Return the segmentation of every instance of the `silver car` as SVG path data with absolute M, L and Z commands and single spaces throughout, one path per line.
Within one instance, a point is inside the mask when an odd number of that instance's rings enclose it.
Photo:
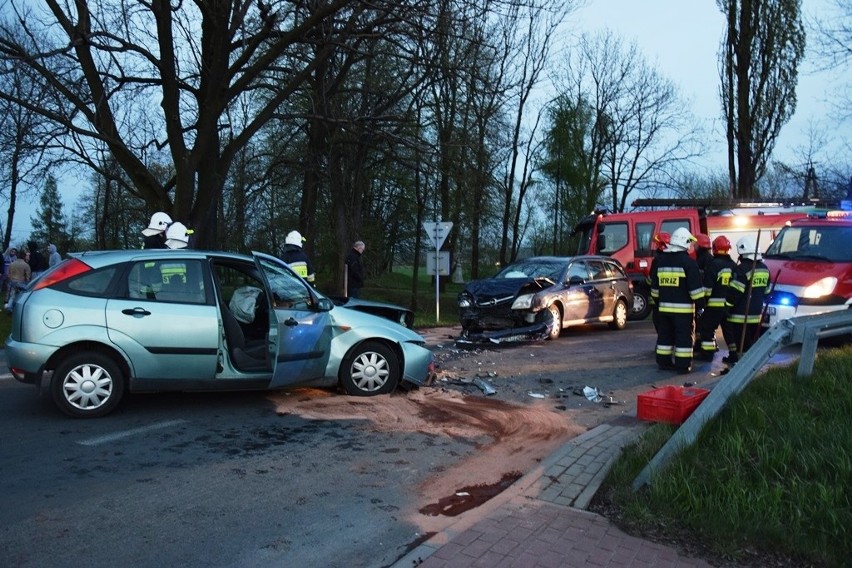
M 251 256 L 222 252 L 159 249 L 153 250 L 97 251 L 77 254 L 50 269 L 18 296 L 14 309 L 12 331 L 6 342 L 7 365 L 18 380 L 48 390 L 55 404 L 72 417 L 99 417 L 115 409 L 125 392 L 273 389 L 300 386 L 339 387 L 352 396 L 366 396 L 390 393 L 402 382 L 422 386 L 433 371 L 432 355 L 420 335 L 387 319 L 338 306 L 314 290 L 279 259 L 259 252 Z

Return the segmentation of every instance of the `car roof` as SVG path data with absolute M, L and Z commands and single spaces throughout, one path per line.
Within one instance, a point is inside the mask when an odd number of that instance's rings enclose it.
M 576 256 L 537 256 L 518 259 L 513 263 L 534 261 L 541 262 L 564 262 L 566 263 L 575 260 L 595 260 L 615 262 L 618 263 L 617 260 L 611 257 L 602 255 L 578 255 Z
M 149 258 L 159 259 L 170 256 L 182 259 L 204 259 L 212 257 L 253 262 L 252 256 L 239 253 L 222 251 L 209 251 L 190 249 L 124 249 L 122 250 L 94 250 L 68 253 L 68 257 L 77 258 L 94 267 L 100 267 L 123 262 L 142 260 Z

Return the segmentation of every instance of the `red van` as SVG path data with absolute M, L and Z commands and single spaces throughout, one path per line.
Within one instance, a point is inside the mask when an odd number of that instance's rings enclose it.
M 792 221 L 780 232 L 764 254 L 764 261 L 769 268 L 773 284 L 772 292 L 768 301 L 765 324 L 770 326 L 778 321 L 798 316 L 852 308 L 852 211 L 831 211 L 820 215 Z

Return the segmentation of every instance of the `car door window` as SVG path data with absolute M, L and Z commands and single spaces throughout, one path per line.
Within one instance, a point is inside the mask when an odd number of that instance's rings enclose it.
M 305 310 L 312 308 L 313 304 L 313 297 L 305 283 L 291 270 L 282 265 L 274 264 L 265 260 L 261 260 L 261 266 L 268 282 L 273 302 L 274 308 Z
M 127 297 L 131 299 L 139 299 L 166 302 L 176 302 L 194 304 L 206 304 L 206 293 L 201 262 L 197 260 L 187 259 L 161 259 L 163 260 L 145 261 L 134 263 L 128 274 L 127 283 Z
M 580 278 L 584 282 L 590 279 L 588 268 L 585 262 L 581 261 L 572 262 L 568 269 L 567 278 L 569 282 L 574 278 Z
M 604 263 L 601 261 L 588 261 L 588 265 L 592 280 L 604 280 L 608 278 Z

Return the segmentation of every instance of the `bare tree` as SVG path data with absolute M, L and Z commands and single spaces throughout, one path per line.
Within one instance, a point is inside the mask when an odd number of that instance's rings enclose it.
M 623 211 L 631 194 L 653 185 L 664 184 L 678 165 L 697 155 L 699 148 L 699 129 L 680 98 L 674 85 L 646 62 L 635 44 L 626 45 L 609 31 L 594 35 L 584 35 L 561 77 L 556 78 L 563 107 L 570 100 L 570 106 L 582 111 L 570 115 L 574 121 L 591 121 L 590 125 L 575 124 L 573 128 L 583 130 L 584 146 L 574 149 L 582 153 L 578 159 L 586 168 L 584 189 L 595 199 L 601 191 L 601 183 L 609 191 L 604 203 L 612 210 Z
M 781 128 L 792 116 L 796 107 L 796 87 L 798 79 L 798 66 L 805 50 L 805 35 L 801 13 L 801 0 L 717 0 L 717 6 L 727 17 L 727 31 L 720 50 L 721 98 L 728 146 L 728 166 L 732 198 L 749 199 L 756 197 L 756 183 L 764 173 Z
M 36 114 L 27 109 L 4 101 L 0 101 L 0 177 L 4 182 L 0 195 L 5 194 L 8 198 L 8 206 L 5 219 L 6 225 L 2 239 L 4 251 L 10 243 L 17 208 L 18 198 L 29 190 L 34 190 L 44 179 L 51 162 L 50 155 L 51 142 L 58 133 L 51 129 L 52 125 L 42 123 Z M 0 92 L 5 89 L 37 100 L 41 94 L 18 70 L 0 78 Z
M 816 62 L 817 68 L 842 70 L 848 68 L 852 62 L 852 4 L 847 0 L 833 0 L 833 8 L 828 16 L 814 19 L 811 23 L 813 33 L 809 35 L 813 40 L 814 53 L 820 60 Z M 838 91 L 840 95 L 840 102 L 837 106 L 842 118 L 847 120 L 852 118 L 852 83 L 838 85 Z
M 311 52 L 311 31 L 337 16 L 331 28 L 346 36 L 367 5 L 341 0 L 317 3 L 284 0 L 268 3 L 246 0 L 215 2 L 124 2 L 107 0 L 67 2 L 47 0 L 47 10 L 25 12 L 13 2 L 13 17 L 0 26 L 0 56 L 25 67 L 56 93 L 54 104 L 37 104 L 3 90 L 0 97 L 68 128 L 79 138 L 103 142 L 132 182 L 134 191 L 153 209 L 166 210 L 195 228 L 197 244 L 204 246 L 215 244 L 217 204 L 233 157 L 270 118 L 276 109 L 334 52 L 333 43 Z M 260 90 L 265 94 L 264 102 L 243 125 L 222 122 L 228 108 L 247 93 Z M 145 150 L 167 149 L 174 170 L 167 180 L 158 179 L 143 158 Z M 132 115 L 154 117 L 152 130 L 142 128 Z M 18 29 L 30 39 L 28 45 L 18 40 Z M 149 103 L 159 102 L 159 110 Z

